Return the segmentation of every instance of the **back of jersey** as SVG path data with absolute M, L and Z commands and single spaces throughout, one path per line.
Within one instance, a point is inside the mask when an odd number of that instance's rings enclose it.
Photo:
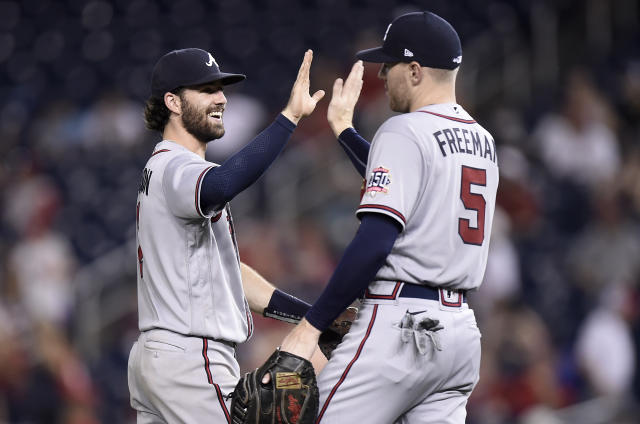
M 418 111 L 393 117 L 383 124 L 374 137 L 368 159 L 366 188 L 357 213 L 373 212 L 385 214 L 395 219 L 403 228 L 385 264 L 378 272 L 376 279 L 459 289 L 474 289 L 481 284 L 485 271 L 499 176 L 495 143 L 491 135 L 456 103 L 425 106 Z

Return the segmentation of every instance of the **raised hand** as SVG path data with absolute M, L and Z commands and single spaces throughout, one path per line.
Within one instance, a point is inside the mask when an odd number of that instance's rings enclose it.
M 313 55 L 312 49 L 305 52 L 304 58 L 299 70 L 296 80 L 293 85 L 288 103 L 282 113 L 287 118 L 297 125 L 300 119 L 309 115 L 313 112 L 316 106 L 317 102 L 323 98 L 326 93 L 322 90 L 318 90 L 311 96 L 309 91 L 310 85 L 309 73 Z
M 363 84 L 363 66 L 362 61 L 357 61 L 353 66 L 345 82 L 340 77 L 334 81 L 332 97 L 328 107 L 327 116 L 328 121 L 336 136 L 346 129 L 353 126 L 353 117 L 355 105 L 357 103 Z

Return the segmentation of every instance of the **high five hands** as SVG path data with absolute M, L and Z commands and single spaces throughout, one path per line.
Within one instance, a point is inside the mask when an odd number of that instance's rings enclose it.
M 332 97 L 327 110 L 327 119 L 336 137 L 345 129 L 353 126 L 353 119 L 354 109 L 359 97 L 362 88 L 364 67 L 362 61 L 358 60 L 352 68 L 345 82 L 342 78 L 336 79 L 333 86 Z M 282 113 L 287 118 L 295 124 L 301 119 L 309 115 L 314 111 L 317 104 L 325 95 L 325 90 L 319 90 L 310 96 L 310 81 L 309 74 L 313 56 L 313 50 L 307 50 L 292 89 L 288 103 Z
M 362 61 L 358 60 L 353 66 L 345 82 L 340 77 L 334 81 L 332 97 L 327 110 L 327 119 L 334 133 L 337 137 L 347 128 L 353 127 L 353 119 L 354 109 L 359 97 L 363 83 L 363 73 L 364 67 Z
M 313 56 L 312 50 L 307 50 L 305 54 L 296 79 L 293 85 L 288 103 L 282 113 L 284 116 L 295 124 L 301 119 L 311 114 L 314 110 L 318 102 L 325 96 L 325 90 L 319 90 L 310 96 L 310 81 L 309 74 Z

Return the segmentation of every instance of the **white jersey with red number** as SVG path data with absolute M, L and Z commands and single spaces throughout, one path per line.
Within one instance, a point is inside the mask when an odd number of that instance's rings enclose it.
M 403 229 L 385 263 L 376 275 L 376 280 L 400 281 L 456 289 L 475 289 L 481 284 L 485 271 L 499 176 L 495 144 L 492 136 L 456 103 L 429 105 L 416 111 L 389 118 L 378 130 L 372 142 L 368 158 L 366 187 L 357 214 L 368 212 L 383 213 L 395 219 Z
M 200 185 L 205 174 L 215 165 L 176 143 L 168 141 L 158 143 L 144 169 L 138 193 L 136 222 L 138 250 L 138 301 L 140 330 L 165 329 L 177 333 L 242 343 L 251 335 L 252 321 L 242 287 L 239 259 L 229 206 L 224 204 L 218 210 L 202 211 L 199 203 Z

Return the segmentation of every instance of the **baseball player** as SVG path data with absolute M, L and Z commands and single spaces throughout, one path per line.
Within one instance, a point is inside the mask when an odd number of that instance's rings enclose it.
M 299 120 L 313 112 L 324 91 L 309 95 L 309 72 L 313 52 L 306 52 L 287 105 L 275 121 L 237 153 L 220 165 L 204 160 L 207 143 L 224 135 L 223 117 L 226 101 L 223 87 L 244 80 L 245 75 L 223 73 L 212 54 L 200 49 L 190 48 L 169 52 L 157 62 L 152 74 L 151 95 L 145 107 L 146 127 L 162 132 L 163 141 L 157 144 L 144 168 L 138 191 L 136 211 L 138 307 L 140 335 L 129 354 L 128 381 L 132 406 L 137 412 L 137 423 L 229 423 L 229 396 L 239 379 L 239 367 L 235 357 L 235 344 L 244 342 L 252 333 L 251 310 L 284 320 L 299 320 L 310 305 L 276 289 L 239 259 L 229 201 L 259 178 L 284 147 Z
M 359 297 L 363 299 L 357 319 L 318 377 L 321 401 L 316 423 L 464 423 L 467 400 L 479 378 L 480 336 L 473 313 L 466 303 L 467 293 L 480 285 L 485 271 L 498 179 L 496 152 L 493 137 L 455 101 L 455 77 L 462 58 L 459 36 L 449 23 L 431 12 L 402 14 L 388 26 L 382 46 L 358 52 L 358 59 L 382 64 L 378 75 L 384 82 L 391 110 L 402 113 L 387 120 L 376 133 L 370 146 L 352 127 L 353 110 L 362 86 L 363 65 L 357 61 L 345 82 L 336 79 L 328 112 L 329 123 L 366 183 L 357 215 L 361 222 L 355 238 L 346 249 L 328 285 L 302 321 L 284 339 L 280 349 L 308 358 L 313 353 L 318 336 L 346 306 Z

